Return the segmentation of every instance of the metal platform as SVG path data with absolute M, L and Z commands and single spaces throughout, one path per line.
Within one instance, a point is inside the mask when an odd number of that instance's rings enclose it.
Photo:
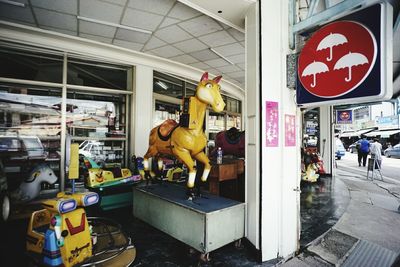
M 245 213 L 245 204 L 232 200 L 205 193 L 201 198 L 197 198 L 193 201 L 187 200 L 185 187 L 172 184 L 160 184 L 133 188 L 133 212 L 134 216 L 146 222 L 156 228 L 168 234 L 202 253 L 208 253 L 225 245 L 244 237 Z

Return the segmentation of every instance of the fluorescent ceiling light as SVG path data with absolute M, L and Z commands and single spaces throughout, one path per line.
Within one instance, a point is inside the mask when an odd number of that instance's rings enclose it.
M 95 23 L 104 25 L 111 26 L 124 29 L 148 34 L 152 34 L 152 32 L 150 31 L 138 28 L 127 26 L 120 24 L 113 23 L 95 19 L 79 16 L 77 16 L 77 19 L 81 20 Z
M 23 3 L 18 2 L 14 1 L 6 0 L 0 0 L 0 4 L 1 3 L 7 4 L 20 7 L 25 7 L 25 4 Z
M 158 81 L 155 83 L 165 90 L 169 89 L 168 88 L 168 87 L 165 83 L 161 81 Z
M 210 50 L 223 59 L 232 65 L 234 65 L 234 63 L 228 59 L 218 52 L 212 48 L 209 48 Z

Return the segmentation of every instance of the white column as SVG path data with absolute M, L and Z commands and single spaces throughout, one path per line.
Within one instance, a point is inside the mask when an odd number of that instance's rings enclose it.
M 260 126 L 260 100 L 259 53 L 259 13 L 258 3 L 250 7 L 246 19 L 246 91 L 243 116 L 246 118 L 244 126 L 245 131 L 246 149 L 245 155 L 246 161 L 246 199 L 247 207 L 246 234 L 247 238 L 254 246 L 258 250 L 260 250 L 260 229 L 259 225 L 260 221 L 260 140 L 259 132 Z
M 299 185 L 300 173 L 300 150 L 299 133 L 300 126 L 299 113 L 295 103 L 294 91 L 286 87 L 286 55 L 290 53 L 288 39 L 289 26 L 288 21 L 288 10 L 289 4 L 288 0 L 276 1 L 261 1 L 261 108 L 260 112 L 261 116 L 261 146 L 257 150 L 261 149 L 261 254 L 263 262 L 278 257 L 288 257 L 297 250 L 299 233 L 299 191 L 295 191 Z M 278 133 L 278 140 L 276 145 L 267 146 L 267 131 L 269 127 L 266 122 L 266 117 L 267 102 L 277 102 L 278 116 L 277 120 L 279 129 Z M 295 116 L 296 142 L 295 146 L 286 146 L 285 139 L 285 115 Z
M 332 106 L 321 106 L 319 114 L 319 131 L 320 135 L 319 146 L 320 144 L 319 150 L 323 159 L 325 171 L 329 174 L 333 174 L 332 164 L 336 147 L 335 142 L 333 135 L 333 121 Z
M 135 105 L 133 117 L 134 119 L 133 137 L 134 143 L 134 155 L 143 157 L 146 152 L 148 147 L 149 135 L 152 128 L 153 116 L 153 69 L 145 66 L 138 65 L 135 69 L 135 76 L 134 80 L 135 88 Z

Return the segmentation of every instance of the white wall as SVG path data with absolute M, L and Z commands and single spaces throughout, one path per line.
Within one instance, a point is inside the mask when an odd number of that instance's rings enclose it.
M 288 35 L 289 28 L 288 23 L 288 10 L 289 4 L 288 0 L 277 1 L 269 0 L 262 0 L 261 5 L 261 66 L 262 70 L 261 95 L 261 149 L 262 153 L 261 170 L 261 188 L 262 192 L 261 199 L 261 238 L 262 260 L 266 261 L 278 257 L 287 257 L 296 251 L 298 244 L 298 237 L 299 209 L 298 205 L 299 193 L 296 189 L 299 184 L 300 170 L 300 143 L 298 137 L 296 147 L 285 147 L 285 137 L 284 120 L 285 114 L 291 115 L 299 115 L 294 99 L 294 91 L 286 88 L 286 56 L 289 52 Z M 266 147 L 266 101 L 274 101 L 279 103 L 279 143 L 277 147 Z M 296 124 L 296 135 L 299 136 L 300 122 L 297 116 Z

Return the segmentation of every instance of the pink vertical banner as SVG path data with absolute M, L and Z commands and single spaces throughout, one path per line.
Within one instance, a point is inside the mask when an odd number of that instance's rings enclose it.
M 266 147 L 276 147 L 278 146 L 279 138 L 279 123 L 278 102 L 268 101 L 266 101 Z
M 295 115 L 289 115 L 285 114 L 285 146 L 287 147 L 294 146 L 296 145 L 295 122 Z

